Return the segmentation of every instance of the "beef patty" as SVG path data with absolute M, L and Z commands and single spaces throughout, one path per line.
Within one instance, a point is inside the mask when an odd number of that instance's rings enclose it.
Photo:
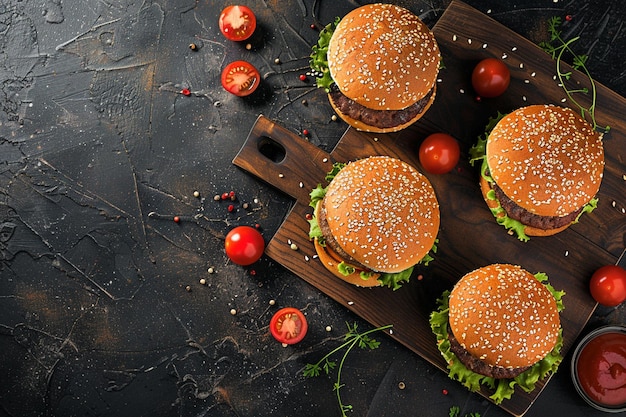
M 468 351 L 464 349 L 454 336 L 451 331 L 448 331 L 448 338 L 450 342 L 450 349 L 467 368 L 476 373 L 498 379 L 507 378 L 514 378 L 525 371 L 531 366 L 515 368 L 509 368 L 489 365 L 477 358 L 471 355 Z
M 363 270 L 371 270 L 371 269 L 363 265 L 353 258 L 346 252 L 344 251 L 335 239 L 332 234 L 330 228 L 326 219 L 326 211 L 323 206 L 324 200 L 321 201 L 322 206 L 318 211 L 317 221 L 320 228 L 324 237 L 326 246 L 327 246 L 336 253 L 343 259 L 347 262 L 354 266 Z
M 390 128 L 407 123 L 412 120 L 423 111 L 434 91 L 434 87 L 429 91 L 427 95 L 412 105 L 402 110 L 377 110 L 369 108 L 357 103 L 343 94 L 334 82 L 331 86 L 329 95 L 334 104 L 339 111 L 353 119 L 360 121 L 370 126 L 381 128 Z
M 544 230 L 549 230 L 568 225 L 574 221 L 582 210 L 582 208 L 564 216 L 543 216 L 532 213 L 523 208 L 518 205 L 507 196 L 496 183 L 492 185 L 497 198 L 509 217 L 519 221 L 525 225 Z

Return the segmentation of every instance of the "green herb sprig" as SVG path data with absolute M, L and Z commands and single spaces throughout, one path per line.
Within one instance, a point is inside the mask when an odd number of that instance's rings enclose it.
M 451 406 L 449 412 L 449 417 L 460 417 L 460 407 L 456 406 Z M 465 416 L 463 417 L 481 417 L 479 413 L 468 413 L 470 414 L 465 414 Z
M 567 41 L 563 39 L 561 29 L 562 21 L 561 17 L 555 16 L 548 21 L 548 29 L 550 36 L 550 41 L 539 42 L 539 46 L 545 51 L 556 61 L 556 74 L 561 85 L 570 101 L 579 108 L 581 115 L 584 119 L 590 118 L 594 130 L 599 130 L 605 133 L 610 130 L 610 126 L 603 127 L 599 127 L 596 121 L 595 114 L 597 95 L 596 85 L 586 65 L 589 57 L 584 54 L 577 54 L 570 46 L 581 38 L 575 37 Z M 572 69 L 582 71 L 588 78 L 590 82 L 590 89 L 586 87 L 575 89 L 571 89 L 566 85 L 566 81 L 570 79 L 572 72 L 562 70 L 562 64 L 563 58 L 566 53 L 572 57 Z M 576 94 L 588 94 L 591 93 L 591 103 L 588 108 L 581 104 L 575 97 Z
M 375 332 L 390 329 L 393 325 L 387 325 L 378 327 L 359 334 L 357 323 L 351 325 L 347 323 L 347 332 L 344 337 L 344 343 L 332 350 L 322 358 L 316 364 L 307 364 L 302 372 L 305 377 L 317 377 L 323 372 L 328 375 L 337 367 L 336 379 L 333 386 L 342 415 L 342 417 L 347 417 L 346 413 L 352 410 L 352 406 L 348 404 L 343 403 L 340 390 L 344 385 L 341 380 L 343 367 L 348 355 L 355 347 L 372 350 L 379 347 L 380 342 L 374 339 L 370 335 Z M 345 350 L 338 364 L 335 360 L 331 359 L 334 355 L 343 350 Z

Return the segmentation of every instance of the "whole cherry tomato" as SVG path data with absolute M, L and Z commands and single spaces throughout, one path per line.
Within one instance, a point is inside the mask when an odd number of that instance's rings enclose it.
M 473 70 L 471 79 L 474 90 L 479 96 L 489 98 L 496 97 L 504 93 L 510 84 L 510 72 L 508 67 L 501 60 L 494 58 L 488 58 L 479 62 Z
M 421 144 L 419 150 L 419 160 L 421 164 L 427 172 L 435 174 L 443 174 L 452 170 L 458 163 L 460 156 L 460 148 L 457 140 L 449 134 L 441 133 L 433 133 L 425 138 Z
M 245 266 L 250 265 L 260 259 L 264 251 L 265 243 L 261 233 L 255 228 L 248 226 L 237 226 L 228 233 L 225 240 L 225 250 L 228 257 L 236 264 Z
M 606 265 L 595 271 L 591 278 L 590 285 L 591 296 L 600 304 L 611 307 L 619 305 L 626 300 L 626 270 L 618 265 Z
M 234 61 L 226 66 L 222 72 L 221 77 L 221 83 L 224 89 L 233 94 L 241 97 L 250 95 L 256 90 L 260 82 L 260 75 L 257 69 L 251 64 L 245 61 Z
M 228 40 L 239 41 L 246 40 L 252 35 L 256 28 L 256 18 L 251 9 L 245 6 L 237 5 L 232 5 L 225 8 L 222 12 L 219 18 L 219 26 L 222 33 Z
M 303 313 L 298 309 L 291 307 L 287 307 L 281 309 L 275 313 L 270 322 L 270 331 L 273 337 L 278 341 L 285 344 L 294 344 L 300 342 L 306 334 L 308 329 L 308 323 Z

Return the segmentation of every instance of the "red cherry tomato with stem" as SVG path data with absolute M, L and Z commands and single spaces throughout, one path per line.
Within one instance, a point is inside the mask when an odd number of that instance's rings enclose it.
M 457 140 L 449 134 L 441 133 L 433 133 L 425 138 L 421 144 L 419 150 L 419 161 L 426 171 L 433 174 L 443 174 L 452 170 L 458 163 L 460 156 L 460 148 Z
M 496 97 L 504 93 L 507 89 L 510 83 L 510 70 L 501 60 L 494 58 L 486 58 L 477 64 L 472 73 L 471 82 L 475 91 L 480 97 L 491 98 Z
M 234 61 L 226 66 L 222 72 L 221 77 L 221 83 L 224 89 L 233 94 L 240 97 L 247 96 L 253 93 L 257 88 L 260 82 L 260 75 L 257 69 L 251 64 L 245 61 Z
M 219 18 L 219 26 L 222 33 L 227 39 L 234 41 L 240 41 L 248 39 L 254 32 L 256 28 L 256 17 L 250 8 L 240 5 L 232 5 L 224 8 Z
M 255 228 L 248 226 L 237 226 L 228 233 L 225 240 L 225 251 L 230 260 L 236 264 L 244 266 L 250 265 L 259 260 L 263 254 L 265 247 L 265 242 L 260 232 Z
M 281 343 L 288 344 L 294 344 L 300 342 L 306 334 L 308 329 L 308 325 L 305 315 L 299 310 L 292 307 L 287 307 L 281 309 L 275 313 L 270 322 L 270 332 L 275 339 Z
M 595 271 L 590 280 L 590 291 L 593 298 L 601 305 L 612 307 L 619 305 L 626 300 L 626 270 L 618 265 L 606 265 Z

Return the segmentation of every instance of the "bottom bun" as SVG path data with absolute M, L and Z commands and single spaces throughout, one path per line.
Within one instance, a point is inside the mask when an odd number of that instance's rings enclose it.
M 524 228 L 524 233 L 528 236 L 551 236 L 563 231 L 569 227 L 572 223 L 562 226 L 558 228 L 545 230 L 525 225 Z M 500 205 L 499 201 L 488 198 L 488 192 L 492 190 L 492 186 L 485 178 L 481 176 L 480 179 L 480 186 L 482 195 L 489 208 L 493 209 L 497 209 Z M 499 214 L 495 215 L 500 218 L 505 216 L 504 212 Z
M 320 261 L 324 267 L 337 277 L 351 284 L 362 287 L 373 287 L 382 285 L 378 279 L 381 274 L 373 273 L 369 279 L 363 279 L 360 275 L 358 271 L 346 276 L 340 273 L 338 269 L 338 264 L 342 262 L 337 254 L 333 252 L 330 248 L 324 247 L 319 243 L 317 237 L 314 240 L 314 246 Z
M 353 118 L 341 112 L 335 105 L 329 94 L 329 101 L 331 106 L 338 116 L 351 126 L 358 130 L 367 132 L 378 133 L 390 133 L 402 130 L 413 124 L 423 116 L 430 107 L 434 101 L 436 93 L 436 90 L 435 90 L 421 112 L 409 121 L 403 124 L 386 128 L 381 128 L 369 125 L 363 122 Z

